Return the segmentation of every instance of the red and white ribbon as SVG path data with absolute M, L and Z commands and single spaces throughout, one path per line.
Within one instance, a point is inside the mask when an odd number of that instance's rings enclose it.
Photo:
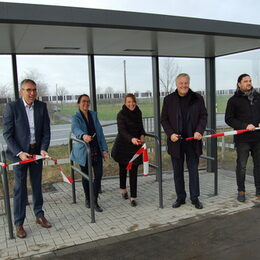
M 3 168 L 8 168 L 6 167 L 12 166 L 24 164 L 37 161 L 38 160 L 45 159 L 49 159 L 53 161 L 54 161 L 55 165 L 58 165 L 58 168 L 59 171 L 61 175 L 64 182 L 69 183 L 73 183 L 73 181 L 70 176 L 66 177 L 61 167 L 57 162 L 57 160 L 49 156 L 33 155 L 31 156 L 33 157 L 26 160 L 21 161 L 10 164 L 7 164 L 0 162 L 0 166 Z
M 131 170 L 132 168 L 133 161 L 142 154 L 143 154 L 143 169 L 144 173 L 143 171 L 144 176 L 148 176 L 149 172 L 149 162 L 147 148 L 145 143 L 141 148 L 137 151 L 129 162 L 126 168 L 126 170 Z
M 54 161 L 55 165 L 58 165 L 58 169 L 62 177 L 63 181 L 70 184 L 74 182 L 73 181 L 71 177 L 69 176 L 67 177 L 63 172 L 62 168 L 57 162 L 57 160 L 49 156 L 45 156 L 45 158 L 49 159 L 53 161 Z
M 202 136 L 202 138 L 207 138 L 216 137 L 227 136 L 240 134 L 251 131 L 247 129 L 240 129 L 242 130 L 237 130 L 225 132 L 213 134 Z M 184 139 L 186 140 L 187 141 L 194 139 L 194 137 L 189 137 Z M 260 130 L 260 127 L 255 127 L 255 130 Z

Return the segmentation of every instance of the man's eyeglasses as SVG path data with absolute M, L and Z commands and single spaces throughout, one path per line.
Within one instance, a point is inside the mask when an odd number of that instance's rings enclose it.
M 37 89 L 33 89 L 27 88 L 29 89 L 21 88 L 24 90 L 29 93 L 32 92 L 36 93 L 37 91 Z

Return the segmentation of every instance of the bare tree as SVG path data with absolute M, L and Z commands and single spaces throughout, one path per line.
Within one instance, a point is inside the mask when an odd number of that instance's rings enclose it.
M 0 128 L 2 128 L 3 121 L 2 123 L 3 115 L 6 103 L 8 103 L 12 99 L 14 98 L 14 94 L 10 91 L 12 90 L 11 85 L 5 84 L 1 84 L 0 87 Z
M 105 89 L 105 93 L 108 94 L 113 94 L 114 93 L 114 89 L 112 87 L 108 87 Z
M 61 103 L 61 105 L 64 100 L 64 96 L 68 94 L 68 92 L 66 88 L 64 87 L 57 87 L 56 90 L 56 95 L 58 98 L 58 99 Z
M 11 89 L 10 85 L 4 84 L 6 85 L 0 85 L 0 98 L 12 98 L 10 97 L 14 95 L 11 95 Z
M 159 76 L 160 82 L 160 86 L 162 90 L 168 94 L 172 92 L 173 92 L 174 88 L 175 79 L 176 77 L 180 72 L 180 68 L 179 66 L 174 59 L 175 58 L 168 58 L 162 61 L 162 65 L 160 71 L 160 78 Z
M 37 85 L 37 90 L 39 98 L 40 97 L 44 96 L 48 96 L 49 93 L 48 88 L 48 84 L 43 80 L 44 76 L 35 69 L 32 69 L 24 73 L 24 75 L 23 79 L 26 78 L 27 78 L 31 79 L 35 81 Z

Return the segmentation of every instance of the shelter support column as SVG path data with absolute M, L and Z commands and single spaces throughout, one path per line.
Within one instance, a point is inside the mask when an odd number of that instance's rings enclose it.
M 14 92 L 15 100 L 19 98 L 19 87 L 18 78 L 17 67 L 17 63 L 16 54 L 13 54 L 11 55 L 12 59 L 12 68 L 13 78 Z
M 92 54 L 90 55 L 88 55 L 88 60 L 89 78 L 90 96 L 91 102 L 91 106 L 93 111 L 97 111 L 97 107 L 96 90 L 96 86 L 95 69 L 95 64 L 94 55 Z
M 216 82 L 215 78 L 216 74 L 215 69 L 215 58 L 206 58 L 205 61 L 206 84 L 206 103 L 208 114 L 208 125 L 207 123 L 208 128 L 213 129 L 211 130 L 216 130 Z M 217 138 L 207 138 L 206 144 L 207 150 L 207 155 L 215 158 L 216 159 L 212 161 L 210 160 L 207 161 L 207 171 L 210 172 L 214 172 L 215 174 L 215 196 L 217 193 L 217 184 L 218 186 L 217 175 L 218 162 L 217 151 Z
M 159 145 L 155 144 L 156 164 L 158 167 L 158 169 L 156 177 L 159 184 L 159 207 L 163 209 L 163 204 L 162 183 L 162 164 L 161 143 L 161 135 L 160 114 L 160 95 L 159 74 L 159 60 L 158 56 L 153 56 L 152 59 L 152 67 L 153 87 L 153 98 L 154 118 L 154 132 L 157 137 L 158 137 L 158 141 Z

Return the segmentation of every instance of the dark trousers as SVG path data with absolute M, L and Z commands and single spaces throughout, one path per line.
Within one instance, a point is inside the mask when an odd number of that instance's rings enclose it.
M 137 196 L 137 176 L 138 166 L 134 164 L 133 163 L 131 171 L 130 169 L 129 172 L 129 177 L 130 191 L 130 195 L 132 198 L 136 198 Z M 119 170 L 120 184 L 120 188 L 122 189 L 126 189 L 127 174 L 127 170 L 126 169 L 127 165 L 125 164 L 119 164 Z
M 239 191 L 245 191 L 245 183 L 246 167 L 250 151 L 253 159 L 254 169 L 253 169 L 255 185 L 257 189 L 260 189 L 260 142 L 249 142 L 247 143 L 236 143 L 237 158 L 236 175 L 238 190 Z
M 171 157 L 172 161 L 173 168 L 174 174 L 173 172 L 174 177 L 175 187 L 177 196 L 177 200 L 184 200 L 186 199 L 186 195 L 184 177 L 184 159 L 186 155 L 186 159 L 189 175 L 189 185 L 190 197 L 191 201 L 196 201 L 198 198 L 200 194 L 199 179 L 198 166 L 199 162 L 199 158 L 196 154 L 192 145 L 192 143 L 186 142 L 182 142 L 180 148 L 180 158 L 177 158 Z
M 42 160 L 38 160 L 38 161 L 22 165 L 14 166 L 14 177 L 15 181 L 14 188 L 14 222 L 16 226 L 23 225 L 26 214 L 27 190 L 27 172 L 29 171 L 30 180 L 32 189 L 33 201 L 33 208 L 35 216 L 39 218 L 44 216 L 44 211 L 42 210 L 43 202 L 42 189 L 41 185 L 42 179 Z M 30 151 L 31 154 L 35 154 L 36 152 Z
M 95 199 L 99 198 L 98 197 L 98 194 L 101 187 L 101 183 L 103 172 L 103 162 L 101 154 L 100 153 L 97 157 L 97 160 L 92 166 L 94 173 L 93 187 Z M 89 181 L 83 177 L 82 178 L 82 183 L 85 194 L 87 200 L 89 200 L 90 196 L 89 195 Z M 80 166 L 82 172 L 86 173 L 89 176 L 87 162 L 86 164 L 83 168 L 83 166 Z

